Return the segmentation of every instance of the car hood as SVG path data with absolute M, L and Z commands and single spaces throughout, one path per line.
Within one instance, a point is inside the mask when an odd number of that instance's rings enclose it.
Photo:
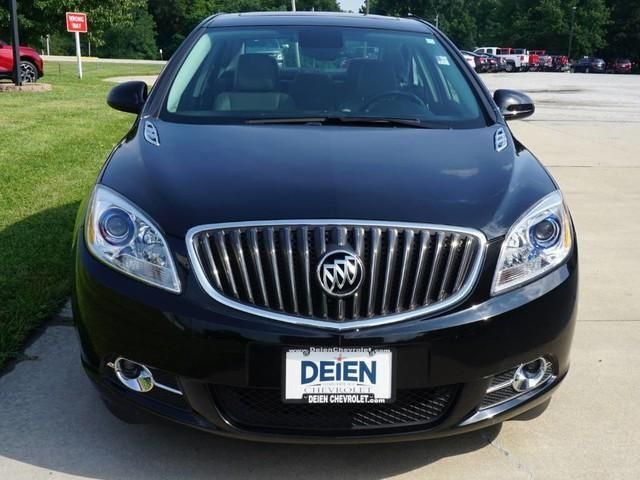
M 115 149 L 99 181 L 126 196 L 149 214 L 169 234 L 181 237 L 192 227 L 204 224 L 241 221 L 313 219 L 375 220 L 440 224 L 480 229 L 490 238 L 501 236 L 525 209 L 556 187 L 546 171 L 530 153 L 510 137 L 508 149 L 496 153 L 493 136 L 500 126 L 460 130 L 304 125 L 194 125 L 167 123 L 154 120 L 160 139 L 159 147 L 146 141 L 139 126 Z

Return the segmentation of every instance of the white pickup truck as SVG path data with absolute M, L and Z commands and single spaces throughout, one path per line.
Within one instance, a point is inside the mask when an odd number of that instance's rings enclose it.
M 510 72 L 517 71 L 526 71 L 529 67 L 529 55 L 525 50 L 521 49 L 494 47 L 482 47 L 474 49 L 474 53 L 486 53 L 503 58 L 507 61 L 506 71 Z

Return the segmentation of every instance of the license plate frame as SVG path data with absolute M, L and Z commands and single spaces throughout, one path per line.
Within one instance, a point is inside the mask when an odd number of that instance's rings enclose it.
M 396 357 L 394 349 L 383 347 L 379 348 L 369 347 L 292 347 L 283 349 L 282 362 L 282 402 L 291 404 L 342 405 L 371 405 L 391 403 L 395 402 L 396 384 Z M 334 374 L 332 379 L 304 387 L 307 393 L 302 392 L 303 369 L 302 360 L 316 365 L 316 372 L 319 377 L 321 367 L 326 374 L 327 368 L 320 366 L 319 362 L 333 362 L 334 369 L 328 368 L 330 374 Z M 350 374 L 351 378 L 344 379 L 342 374 L 338 370 Z M 314 368 L 307 365 L 305 373 L 314 372 Z M 356 362 L 355 372 L 353 368 L 347 362 Z M 375 383 L 371 382 L 372 374 L 375 374 Z M 352 380 L 354 374 L 358 377 L 356 381 Z M 335 367 L 343 361 L 342 367 Z M 313 386 L 314 392 L 307 392 Z M 298 382 L 292 375 L 299 377 Z

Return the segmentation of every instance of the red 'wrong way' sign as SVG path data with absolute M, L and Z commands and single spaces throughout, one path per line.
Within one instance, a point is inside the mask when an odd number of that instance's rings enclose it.
M 70 12 L 66 12 L 66 24 L 68 32 L 74 32 L 85 33 L 88 31 L 87 26 L 87 15 L 84 13 Z

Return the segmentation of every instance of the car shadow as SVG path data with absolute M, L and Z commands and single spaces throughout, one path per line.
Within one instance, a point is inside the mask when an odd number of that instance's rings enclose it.
M 214 477 L 267 478 L 274 477 L 285 478 L 296 477 L 311 479 L 333 476 L 352 478 L 382 478 L 409 472 L 446 458 L 490 447 L 490 443 L 500 432 L 499 426 L 476 432 L 436 440 L 406 443 L 363 445 L 296 445 L 255 443 L 225 438 L 171 424 L 128 425 L 113 417 L 107 410 L 81 368 L 79 344 L 71 319 L 58 318 L 50 322 L 32 339 L 20 361 L 16 362 L 0 376 L 0 478 L 31 478 L 56 473 L 109 480 L 124 479 L 210 478 Z M 42 228 L 43 224 L 54 221 L 48 210 L 9 228 L 20 237 Z M 78 206 L 74 204 L 57 210 L 64 228 L 70 228 L 69 216 Z
M 414 470 L 444 458 L 459 455 L 487 447 L 500 431 L 499 426 L 485 430 L 442 439 L 418 442 L 368 445 L 292 445 L 255 443 L 229 439 L 171 424 L 128 425 L 116 419 L 104 407 L 97 393 L 81 369 L 78 343 L 73 325 L 58 322 L 50 326 L 27 350 L 28 360 L 20 362 L 9 372 L 0 378 L 0 457 L 43 469 L 67 474 L 110 480 L 129 478 L 141 479 L 235 477 L 326 478 L 329 474 L 354 478 L 383 478 Z

